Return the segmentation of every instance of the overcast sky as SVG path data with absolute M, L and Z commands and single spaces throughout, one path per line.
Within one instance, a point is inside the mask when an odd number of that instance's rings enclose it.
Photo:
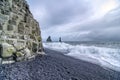
M 33 14 L 35 19 L 39 22 L 42 34 L 43 42 L 49 35 L 51 36 L 53 40 L 58 40 L 59 37 L 62 37 L 62 40 L 69 41 L 106 41 L 120 40 L 120 0 L 27 0 L 30 7 L 30 9 Z

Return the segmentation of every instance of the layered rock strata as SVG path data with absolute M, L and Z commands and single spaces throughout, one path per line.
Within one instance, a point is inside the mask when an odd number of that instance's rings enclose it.
M 7 59 L 7 60 L 10 59 L 10 60 L 13 59 L 16 61 L 17 61 L 19 57 L 21 59 L 19 60 L 28 58 L 34 55 L 39 52 L 42 52 L 43 50 L 41 36 L 40 36 L 41 34 L 39 24 L 33 17 L 33 16 L 29 9 L 29 6 L 25 0 L 0 0 L 0 56 L 2 60 Z

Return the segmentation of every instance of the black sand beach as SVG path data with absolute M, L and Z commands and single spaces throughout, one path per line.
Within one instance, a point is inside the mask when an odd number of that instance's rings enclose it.
M 120 72 L 118 72 L 111 70 L 106 70 L 103 68 L 97 65 L 93 64 L 70 57 L 66 56 L 59 52 L 47 49 L 45 49 L 45 51 L 47 55 L 42 56 L 42 57 L 39 55 L 33 60 L 21 62 L 19 62 L 11 64 L 4 65 L 0 65 L 0 80 L 120 80 Z

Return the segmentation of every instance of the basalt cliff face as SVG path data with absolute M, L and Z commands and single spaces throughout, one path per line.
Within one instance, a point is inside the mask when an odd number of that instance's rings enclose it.
M 0 57 L 1 61 L 8 60 L 12 60 L 17 61 L 26 59 L 38 53 L 42 53 L 43 50 L 41 36 L 40 36 L 41 34 L 39 24 L 33 17 L 33 16 L 29 9 L 29 6 L 25 0 L 0 0 Z

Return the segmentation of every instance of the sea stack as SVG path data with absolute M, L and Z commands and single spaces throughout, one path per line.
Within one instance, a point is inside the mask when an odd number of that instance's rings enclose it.
M 14 59 L 12 58 L 15 54 L 17 60 L 21 60 L 29 58 L 37 54 L 38 53 L 42 53 L 43 50 L 41 36 L 40 36 L 41 34 L 39 24 L 33 17 L 33 16 L 29 9 L 29 6 L 25 0 L 0 0 L 0 57 L 3 61 L 6 60 L 10 60 Z
M 52 42 L 51 36 L 49 36 L 46 41 L 47 42 Z
M 59 38 L 59 42 L 62 42 L 61 37 Z

